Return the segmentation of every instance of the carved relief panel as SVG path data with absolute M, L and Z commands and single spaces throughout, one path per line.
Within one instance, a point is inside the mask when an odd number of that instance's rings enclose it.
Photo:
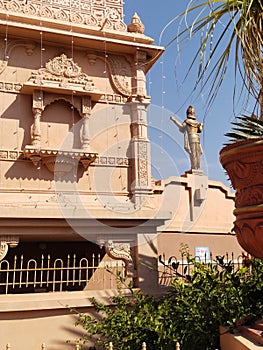
M 93 82 L 72 59 L 68 58 L 65 54 L 61 54 L 48 62 L 44 67 L 33 73 L 27 82 L 23 85 L 23 92 L 33 94 L 33 100 L 32 108 L 34 119 L 31 131 L 31 145 L 27 145 L 24 150 L 25 157 L 30 158 L 37 167 L 40 162 L 46 165 L 51 172 L 55 171 L 55 162 L 59 172 L 67 172 L 71 170 L 75 163 L 79 161 L 83 164 L 84 168 L 88 167 L 90 163 L 94 161 L 96 157 L 96 153 L 90 152 L 89 145 L 89 119 L 91 112 L 91 100 L 97 99 L 101 94 L 95 87 Z M 41 132 L 41 122 L 44 112 L 49 105 L 56 101 L 61 101 L 65 101 L 71 105 L 79 114 L 82 119 L 82 125 L 80 139 L 82 143 L 78 150 L 73 148 L 77 145 L 73 143 L 69 149 L 59 149 L 58 145 L 43 143 Z M 63 123 L 63 112 L 59 117 Z

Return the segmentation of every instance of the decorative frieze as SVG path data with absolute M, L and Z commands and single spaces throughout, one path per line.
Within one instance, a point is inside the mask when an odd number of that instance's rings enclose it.
M 96 26 L 99 28 L 109 29 L 121 31 L 126 31 L 127 27 L 123 21 L 123 4 L 122 0 L 32 0 L 28 1 L 14 0 L 0 0 L 0 10 L 3 11 L 18 13 L 24 16 L 31 17 L 37 17 L 57 21 L 57 20 L 74 24 L 80 24 L 90 26 Z
M 5 160 L 14 161 L 23 157 L 23 153 L 22 151 L 14 150 L 0 150 L 0 160 Z
M 24 84 L 20 83 L 6 82 L 0 81 L 0 91 L 3 92 L 16 93 L 20 93 L 22 89 L 23 85 Z
M 120 157 L 114 157 L 100 156 L 102 157 L 97 157 L 94 163 L 94 164 L 98 165 L 116 167 L 126 167 L 130 166 L 130 161 L 128 158 Z
M 114 103 L 120 104 L 127 103 L 128 101 L 128 97 L 117 94 L 102 94 L 98 100 L 99 103 L 103 103 L 116 104 Z M 23 84 L 21 83 L 6 82 L 0 81 L 0 92 L 12 93 L 19 94 L 17 93 L 22 93 Z
M 16 83 L 5 81 L 0 81 L 0 92 L 12 93 L 19 94 L 17 93 L 22 93 L 23 83 Z M 111 103 L 115 104 L 116 103 L 120 104 L 127 103 L 128 101 L 128 97 L 117 94 L 102 94 L 98 102 L 103 103 Z
M 139 142 L 138 145 L 138 177 L 140 185 L 141 186 L 147 186 L 148 184 L 148 165 L 149 161 L 148 158 L 148 154 L 147 150 L 148 146 L 147 143 L 143 142 Z
M 114 94 L 103 94 L 98 102 L 105 103 L 124 103 L 128 102 L 128 98 L 129 97 L 120 95 Z
M 129 167 L 130 165 L 130 159 L 123 157 L 100 156 L 99 156 L 98 155 L 94 162 L 89 166 L 94 166 L 94 165 L 98 166 L 117 167 Z M 13 161 L 19 160 L 24 161 L 22 160 L 26 161 L 23 151 L 19 150 L 1 150 L 0 148 L 0 160 Z

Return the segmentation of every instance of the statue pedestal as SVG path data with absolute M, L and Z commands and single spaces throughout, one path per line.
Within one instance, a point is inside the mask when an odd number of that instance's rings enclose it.
M 204 175 L 202 170 L 197 170 L 193 169 L 188 171 L 181 177 L 183 177 L 187 178 L 187 188 L 189 188 L 190 196 L 191 197 L 190 204 L 190 219 L 191 221 L 195 221 L 198 217 L 200 214 L 200 210 L 201 210 L 207 195 L 208 184 L 208 180 L 207 176 Z
M 204 175 L 203 171 L 200 169 L 193 169 L 186 171 L 185 174 L 191 174 L 200 176 Z

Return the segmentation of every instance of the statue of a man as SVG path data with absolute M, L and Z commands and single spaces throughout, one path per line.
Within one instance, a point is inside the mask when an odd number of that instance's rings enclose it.
M 200 143 L 200 138 L 199 133 L 201 133 L 203 127 L 203 123 L 199 123 L 196 119 L 194 107 L 190 105 L 187 110 L 187 116 L 186 120 L 182 123 L 178 122 L 172 115 L 170 118 L 176 125 L 180 131 L 184 133 L 184 146 L 185 150 L 189 153 L 191 162 L 191 169 L 200 169 L 200 158 L 202 153 L 203 153 L 201 144 Z

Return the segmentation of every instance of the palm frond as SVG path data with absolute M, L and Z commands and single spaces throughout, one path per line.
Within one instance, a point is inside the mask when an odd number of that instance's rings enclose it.
M 179 39 L 183 40 L 198 34 L 202 33 L 200 44 L 189 69 L 193 68 L 199 57 L 197 76 L 195 87 L 202 82 L 202 86 L 211 86 L 209 93 L 208 105 L 213 102 L 223 82 L 229 64 L 230 54 L 233 50 L 234 55 L 235 75 L 240 74 L 243 84 L 242 91 L 244 87 L 260 104 L 259 97 L 263 88 L 263 81 L 262 77 L 263 67 L 262 49 L 263 49 L 263 0 L 208 0 L 196 3 L 195 1 L 180 15 L 186 18 L 191 15 L 196 15 L 195 19 L 188 25 L 185 19 L 186 27 L 165 46 L 169 46 L 175 41 Z M 215 38 L 214 33 L 215 29 L 219 29 L 220 33 Z
M 230 144 L 238 141 L 245 140 L 253 138 L 258 138 L 263 137 L 263 121 L 260 120 L 253 117 L 243 115 L 238 117 L 237 116 L 236 120 L 231 123 L 233 126 L 230 132 L 226 133 L 225 136 L 229 139 L 227 143 L 225 144 Z

